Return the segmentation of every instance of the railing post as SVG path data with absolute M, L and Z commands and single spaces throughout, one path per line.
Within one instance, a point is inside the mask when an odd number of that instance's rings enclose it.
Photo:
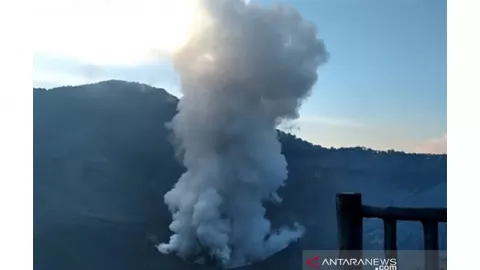
M 424 238 L 425 260 L 425 270 L 439 270 L 439 256 L 438 252 L 439 248 L 438 233 L 438 223 L 434 221 L 422 221 L 424 232 Z
M 384 225 L 384 246 L 385 254 L 386 258 L 391 259 L 397 259 L 397 221 L 394 219 L 386 218 L 388 219 L 383 219 Z
M 360 193 L 339 193 L 336 198 L 337 222 L 338 242 L 341 258 L 356 258 L 358 259 L 362 258 L 363 240 L 363 227 L 362 204 L 362 198 Z M 361 266 L 356 268 L 361 270 Z

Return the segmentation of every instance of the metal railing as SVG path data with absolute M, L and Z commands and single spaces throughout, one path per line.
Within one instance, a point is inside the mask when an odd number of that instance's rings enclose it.
M 383 220 L 384 224 L 384 248 L 386 258 L 397 258 L 397 221 L 418 221 L 422 223 L 424 235 L 424 249 L 429 252 L 425 252 L 425 270 L 438 270 L 439 266 L 438 249 L 439 251 L 438 232 L 438 222 L 447 222 L 447 208 L 420 208 L 398 207 L 380 207 L 365 205 L 362 202 L 362 197 L 360 193 L 339 193 L 336 198 L 338 237 L 340 255 L 348 253 L 350 257 L 354 256 L 362 259 L 363 239 L 363 218 L 379 218 Z M 361 266 L 356 268 L 361 270 Z

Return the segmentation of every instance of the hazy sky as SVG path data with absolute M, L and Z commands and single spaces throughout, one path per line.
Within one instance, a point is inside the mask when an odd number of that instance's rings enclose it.
M 301 117 L 296 123 L 292 123 L 294 132 L 301 137 L 314 143 L 326 146 L 364 146 L 376 149 L 397 149 L 406 151 L 435 152 L 446 152 L 446 0 L 410 0 L 398 1 L 376 0 L 295 0 L 279 1 L 294 6 L 308 20 L 315 22 L 331 56 L 330 61 L 319 70 L 319 78 L 312 95 L 301 109 Z M 149 4 L 152 0 L 131 1 L 124 9 L 132 12 L 132 6 L 142 1 L 145 8 L 138 11 L 137 15 L 130 16 L 136 23 L 125 22 L 125 17 L 111 15 L 98 14 L 85 15 L 72 8 L 73 16 L 55 0 L 49 0 L 55 8 L 37 9 L 35 34 L 34 73 L 33 86 L 48 88 L 68 84 L 80 84 L 109 79 L 117 79 L 137 81 L 165 88 L 177 96 L 179 92 L 178 79 L 168 59 L 147 54 L 139 56 L 133 52 L 145 50 L 141 45 L 150 41 L 164 44 L 165 40 L 152 39 L 156 32 L 169 31 L 175 33 L 173 28 L 159 27 L 155 29 L 152 25 L 169 25 L 168 20 L 180 17 L 174 12 L 157 12 L 162 19 L 152 22 L 139 20 L 145 10 L 156 12 Z M 85 9 L 104 11 L 106 6 L 99 7 L 99 2 L 106 2 L 107 7 L 111 1 L 96 1 Z M 166 10 L 169 4 L 160 0 L 164 5 L 156 3 L 157 10 Z M 124 46 L 117 46 L 128 39 L 130 43 Z M 92 52 L 94 48 L 103 47 L 103 51 Z M 274 2 L 266 0 L 256 0 L 252 2 Z M 131 43 L 131 36 L 135 36 L 136 43 Z M 140 57 L 143 61 L 129 61 Z M 86 29 L 88 22 L 94 26 Z M 100 58 L 110 61 L 99 62 Z M 113 50 L 115 46 L 123 49 Z

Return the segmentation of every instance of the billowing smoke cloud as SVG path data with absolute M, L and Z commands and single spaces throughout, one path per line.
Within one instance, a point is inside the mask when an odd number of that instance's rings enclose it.
M 276 192 L 284 184 L 287 177 L 287 163 L 281 152 L 281 146 L 277 139 L 276 126 L 284 119 L 298 118 L 298 108 L 309 93 L 317 78 L 316 69 L 328 59 L 323 42 L 317 38 L 316 28 L 302 19 L 297 11 L 282 6 L 266 7 L 248 4 L 240 0 L 204 0 L 201 5 L 205 17 L 196 32 L 174 57 L 174 65 L 181 78 L 183 96 L 178 105 L 178 113 L 170 124 L 176 136 L 178 153 L 187 170 L 180 178 L 172 190 L 165 195 L 165 201 L 174 216 L 170 228 L 174 233 L 168 243 L 159 245 L 158 249 L 164 253 L 173 253 L 181 257 L 191 259 L 206 251 L 225 267 L 239 266 L 263 259 L 284 248 L 302 236 L 304 229 L 298 224 L 274 230 L 265 215 L 266 210 L 263 204 L 266 200 L 282 201 Z

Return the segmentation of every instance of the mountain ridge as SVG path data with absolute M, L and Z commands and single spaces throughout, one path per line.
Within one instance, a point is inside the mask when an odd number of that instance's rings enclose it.
M 78 85 L 68 85 L 49 88 L 33 87 L 33 92 L 52 91 L 70 89 L 81 89 L 87 87 L 115 87 L 121 86 L 122 88 L 126 86 L 131 86 L 130 91 L 158 91 L 165 95 L 167 99 L 171 100 L 171 102 L 178 102 L 179 98 L 171 94 L 164 88 L 157 87 L 153 86 L 143 83 L 132 81 L 128 81 L 113 79 L 91 83 Z M 329 147 L 329 148 L 321 146 L 321 144 L 315 144 L 299 137 L 291 133 L 278 130 L 282 137 L 283 136 L 289 137 L 311 146 L 318 146 L 325 149 L 334 150 L 360 150 L 372 152 L 381 154 L 396 153 L 408 155 L 433 156 L 447 156 L 447 154 L 427 153 L 422 153 L 406 152 L 398 150 L 393 149 L 387 150 L 378 150 L 370 148 L 364 146 L 346 147 Z

